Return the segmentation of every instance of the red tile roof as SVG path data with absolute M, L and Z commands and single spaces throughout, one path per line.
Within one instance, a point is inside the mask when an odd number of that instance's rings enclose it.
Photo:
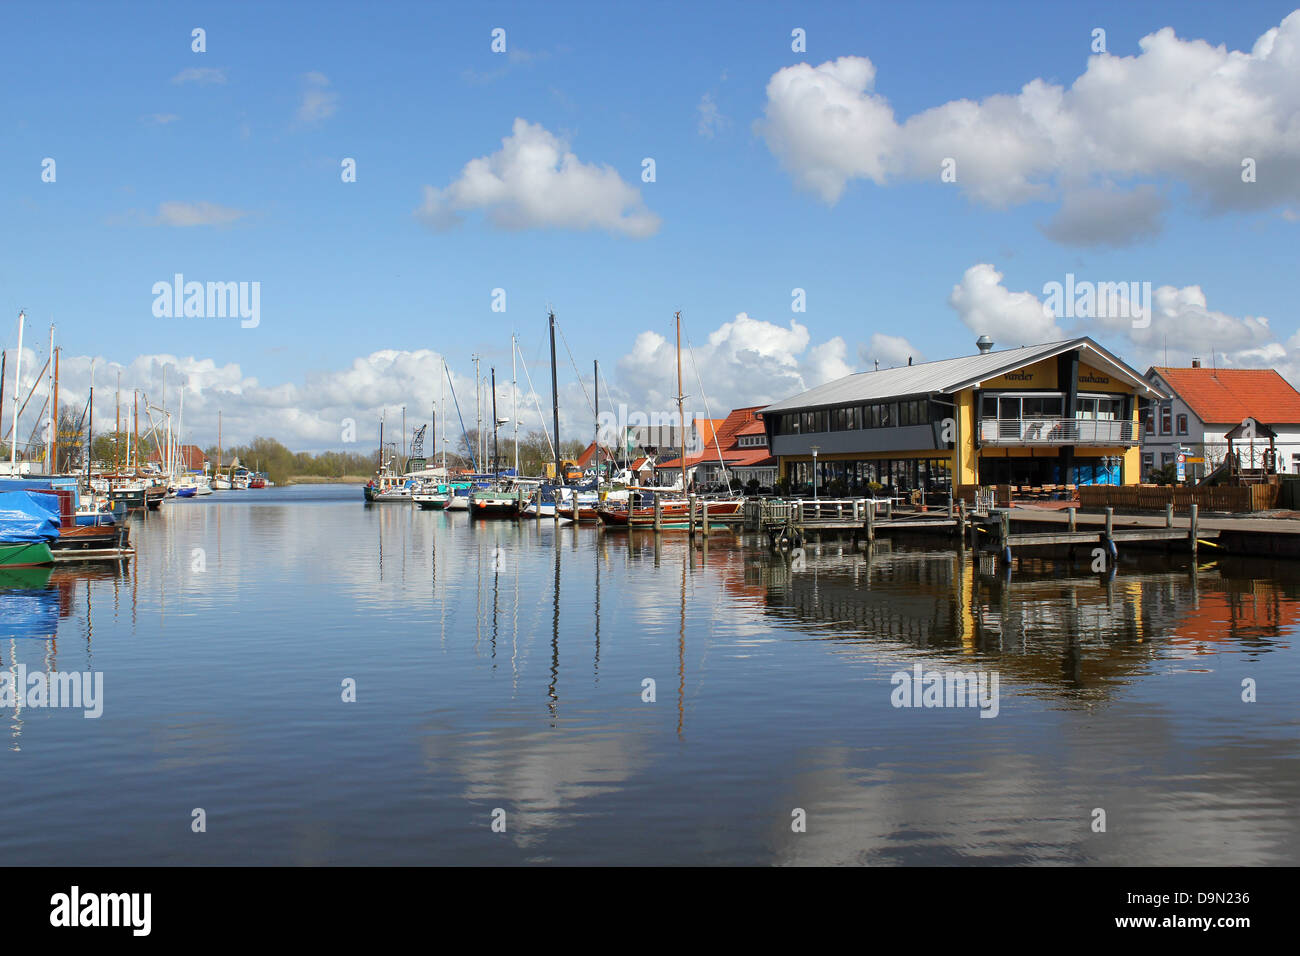
M 714 420 L 717 426 L 713 433 L 706 436 L 705 446 L 699 454 L 686 455 L 686 467 L 692 467 L 706 461 L 717 461 L 721 449 L 723 461 L 729 466 L 751 467 L 765 462 L 772 457 L 767 447 L 739 447 L 737 441 L 742 434 L 762 433 L 763 429 L 762 422 L 754 420 L 754 413 L 764 406 L 752 406 L 733 410 L 724 420 Z M 658 464 L 659 469 L 682 468 L 682 462 L 680 458 Z M 756 424 L 758 429 L 751 428 Z
M 1274 369 L 1153 368 L 1204 423 L 1238 423 L 1250 416 L 1265 425 L 1300 423 L 1300 394 Z

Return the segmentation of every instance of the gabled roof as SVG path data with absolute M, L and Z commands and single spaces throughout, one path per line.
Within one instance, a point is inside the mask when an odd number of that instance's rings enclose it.
M 1157 398 L 1166 398 L 1163 392 L 1117 357 L 1087 336 L 1064 341 L 997 351 L 888 369 L 858 373 L 830 382 L 766 407 L 763 414 L 881 400 L 912 395 L 951 394 L 1025 367 L 1076 349 L 1081 350 L 1088 365 L 1123 380 Z
M 707 461 L 717 461 L 721 450 L 723 460 L 727 465 L 736 464 L 752 466 L 771 456 L 768 448 L 738 448 L 737 439 L 743 430 L 757 424 L 756 433 L 763 433 L 762 421 L 755 420 L 754 415 L 763 406 L 751 406 L 733 410 L 725 419 L 717 420 L 717 427 L 708 435 L 702 427 L 701 434 L 704 439 L 701 452 L 685 455 L 685 463 L 688 468 Z M 681 457 L 657 464 L 661 470 L 679 469 L 683 466 Z M 698 424 L 710 420 L 696 420 Z
M 1239 423 L 1249 416 L 1264 424 L 1300 424 L 1300 393 L 1274 369 L 1226 369 L 1153 367 L 1147 373 L 1158 375 L 1201 421 L 1207 423 Z

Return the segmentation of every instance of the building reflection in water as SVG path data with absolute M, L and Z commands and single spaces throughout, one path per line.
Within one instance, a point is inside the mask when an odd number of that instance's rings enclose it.
M 1300 621 L 1300 571 L 1274 562 L 1222 561 L 1194 570 L 1188 562 L 1147 555 L 1108 575 L 1082 574 L 1078 566 L 1046 561 L 1021 561 L 1012 575 L 968 552 L 892 549 L 887 541 L 860 555 L 846 547 L 809 548 L 801 570 L 789 559 L 758 551 L 746 552 L 742 568 L 727 560 L 723 584 L 736 596 L 762 595 L 767 614 L 820 629 L 835 625 L 823 639 L 848 646 L 866 644 L 905 655 L 918 652 L 949 658 L 956 667 L 972 656 L 996 658 L 1003 678 L 1087 701 L 1148 671 L 1152 656 L 1172 657 L 1234 651 L 1263 652 L 1288 639 Z M 715 551 L 709 566 L 718 569 L 721 556 Z

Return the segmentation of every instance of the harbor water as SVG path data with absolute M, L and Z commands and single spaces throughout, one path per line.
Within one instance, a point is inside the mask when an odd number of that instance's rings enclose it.
M 791 561 L 729 532 L 692 544 L 684 534 L 615 531 L 364 504 L 357 486 L 295 486 L 166 502 L 160 514 L 131 519 L 138 556 L 127 568 L 85 566 L 0 576 L 0 671 L 101 673 L 103 711 L 13 704 L 2 708 L 0 851 L 11 864 L 952 864 L 1247 865 L 1292 863 L 1299 856 L 1300 564 L 1124 556 L 1115 575 L 1027 560 L 1008 577 L 938 539 L 876 543 L 869 553 L 829 540 Z M 924 675 L 974 671 L 997 680 L 989 706 L 900 706 Z

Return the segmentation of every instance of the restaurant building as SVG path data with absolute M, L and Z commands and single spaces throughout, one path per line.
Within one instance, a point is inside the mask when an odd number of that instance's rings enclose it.
M 980 337 L 976 355 L 853 374 L 764 408 L 763 419 L 779 474 L 794 492 L 807 492 L 815 484 L 824 496 L 866 494 L 875 483 L 898 495 L 911 492 L 942 493 L 975 485 L 1009 484 L 1026 487 L 1136 483 L 1140 475 L 1140 447 L 1148 403 L 1169 398 L 1162 389 L 1087 336 L 1060 342 L 995 351 L 987 336 Z

